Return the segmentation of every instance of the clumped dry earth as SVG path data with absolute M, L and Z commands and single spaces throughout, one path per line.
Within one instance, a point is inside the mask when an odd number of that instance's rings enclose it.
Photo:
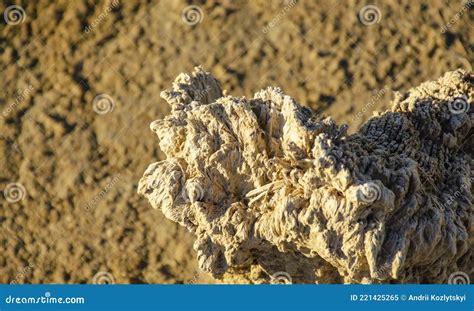
M 190 234 L 152 208 L 137 192 L 138 181 L 148 164 L 164 158 L 149 127 L 150 122 L 169 113 L 169 106 L 158 96 L 180 72 L 191 72 L 194 66 L 199 65 L 212 72 L 233 95 L 248 96 L 267 86 L 279 86 L 301 103 L 350 126 L 349 131 L 354 132 L 375 110 L 387 110 L 393 91 L 404 91 L 425 81 L 436 79 L 445 72 L 459 68 L 472 70 L 474 42 L 472 2 L 463 1 L 225 1 L 219 2 L 145 1 L 50 1 L 15 2 L 24 9 L 24 20 L 15 25 L 2 20 L 0 35 L 0 78 L 3 84 L 0 96 L 0 189 L 6 193 L 12 183 L 21 183 L 20 200 L 4 194 L 0 199 L 0 283 L 89 283 L 106 281 L 118 283 L 181 283 L 214 282 L 198 270 Z M 182 18 L 182 9 L 191 4 L 199 6 L 202 13 L 200 22 L 192 26 Z M 368 4 L 377 6 L 380 13 L 376 23 L 361 22 L 358 12 Z M 100 94 L 114 104 L 111 110 L 94 100 Z M 0 8 L 3 13 L 12 3 L 3 1 Z

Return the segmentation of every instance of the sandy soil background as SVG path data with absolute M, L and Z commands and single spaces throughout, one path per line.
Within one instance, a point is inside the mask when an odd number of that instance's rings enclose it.
M 47 1 L 1 2 L 0 9 L 4 13 L 13 3 L 25 10 L 17 21 L 4 15 L 0 27 L 0 191 L 7 193 L 0 197 L 0 283 L 37 283 L 180 283 L 213 282 L 211 278 L 198 272 L 190 234 L 149 206 L 145 199 L 136 195 L 137 183 L 147 165 L 162 158 L 156 139 L 149 129 L 150 122 L 167 114 L 169 107 L 159 96 L 160 91 L 169 86 L 176 75 L 201 64 L 221 81 L 224 88 L 233 95 L 248 96 L 268 85 L 280 86 L 300 102 L 348 124 L 352 132 L 376 110 L 382 110 L 387 107 L 393 91 L 403 91 L 424 81 L 438 78 L 443 72 L 461 67 L 471 69 L 474 47 L 473 4 L 467 1 L 414 0 L 374 1 L 221 1 L 199 2 L 171 1 Z M 100 115 L 93 108 L 94 98 L 102 93 L 112 98 L 113 108 Z M 375 20 L 364 20 L 358 13 L 368 4 L 377 7 Z M 190 4 L 198 6 L 198 22 L 182 12 Z M 16 183 L 18 197 L 8 196 L 12 183 Z

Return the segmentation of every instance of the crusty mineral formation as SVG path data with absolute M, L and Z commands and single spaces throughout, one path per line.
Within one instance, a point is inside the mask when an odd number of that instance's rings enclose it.
M 199 67 L 191 74 L 180 74 L 170 89 L 161 94 L 172 107 L 171 115 L 152 123 L 151 128 L 157 135 L 167 159 L 149 166 L 139 184 L 139 193 L 147 197 L 152 206 L 159 209 L 170 219 L 188 228 L 196 237 L 195 247 L 200 268 L 225 282 L 265 283 L 284 276 L 294 283 L 447 283 L 452 272 L 462 272 L 473 277 L 473 175 L 474 75 L 460 70 L 447 73 L 437 81 L 424 83 L 402 95 L 396 94 L 391 110 L 375 115 L 354 135 L 346 135 L 347 125 L 338 126 L 331 118 L 322 118 L 277 88 L 270 87 L 257 93 L 253 99 L 225 96 L 217 80 Z

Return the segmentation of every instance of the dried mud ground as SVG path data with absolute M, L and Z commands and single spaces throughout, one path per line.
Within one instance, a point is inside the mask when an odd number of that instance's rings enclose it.
M 302 103 L 349 124 L 352 132 L 376 110 L 384 110 L 392 97 L 392 91 L 403 91 L 424 81 L 436 79 L 445 72 L 461 67 L 471 69 L 474 48 L 473 11 L 466 1 L 333 1 L 237 1 L 202 2 L 166 1 L 121 1 L 109 12 L 110 2 L 74 1 L 32 1 L 14 2 L 25 10 L 25 20 L 18 25 L 0 24 L 0 186 L 2 192 L 10 183 L 19 182 L 26 189 L 24 198 L 15 204 L 0 197 L 0 283 L 93 283 L 99 272 L 115 283 L 190 283 L 215 281 L 198 271 L 191 235 L 150 207 L 146 200 L 136 195 L 137 183 L 148 164 L 163 158 L 156 138 L 149 129 L 150 122 L 167 114 L 169 107 L 159 96 L 160 91 L 169 86 L 176 75 L 201 64 L 221 81 L 224 88 L 233 95 L 248 96 L 268 85 L 279 86 Z M 368 3 L 377 6 L 381 13 L 380 20 L 371 26 L 362 24 L 357 13 Z M 199 5 L 203 13 L 201 22 L 194 26 L 183 22 L 181 12 L 189 4 Z M 103 115 L 93 111 L 93 99 L 99 94 L 107 94 L 114 100 L 114 109 Z M 2 1 L 0 5 L 2 12 L 13 3 Z

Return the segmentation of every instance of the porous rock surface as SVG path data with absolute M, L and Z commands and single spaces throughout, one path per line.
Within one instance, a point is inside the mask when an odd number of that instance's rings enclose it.
M 270 87 L 257 93 L 252 99 L 226 96 L 215 77 L 198 67 L 192 74 L 180 74 L 171 88 L 161 95 L 172 107 L 171 115 L 151 123 L 151 128 L 157 135 L 166 160 L 151 164 L 140 181 L 138 192 L 146 197 L 154 208 L 160 209 L 166 217 L 184 226 L 196 236 L 195 248 L 200 268 L 225 282 L 267 283 L 273 280 L 273 276 L 285 274 L 294 283 L 445 283 L 451 273 L 461 271 L 473 276 L 473 172 L 474 75 L 460 70 L 449 72 L 435 82 L 426 82 L 404 94 L 396 94 L 391 110 L 378 114 L 370 119 L 356 134 L 348 135 L 346 125 L 339 126 L 329 118 L 323 118 L 285 94 L 278 88 Z

